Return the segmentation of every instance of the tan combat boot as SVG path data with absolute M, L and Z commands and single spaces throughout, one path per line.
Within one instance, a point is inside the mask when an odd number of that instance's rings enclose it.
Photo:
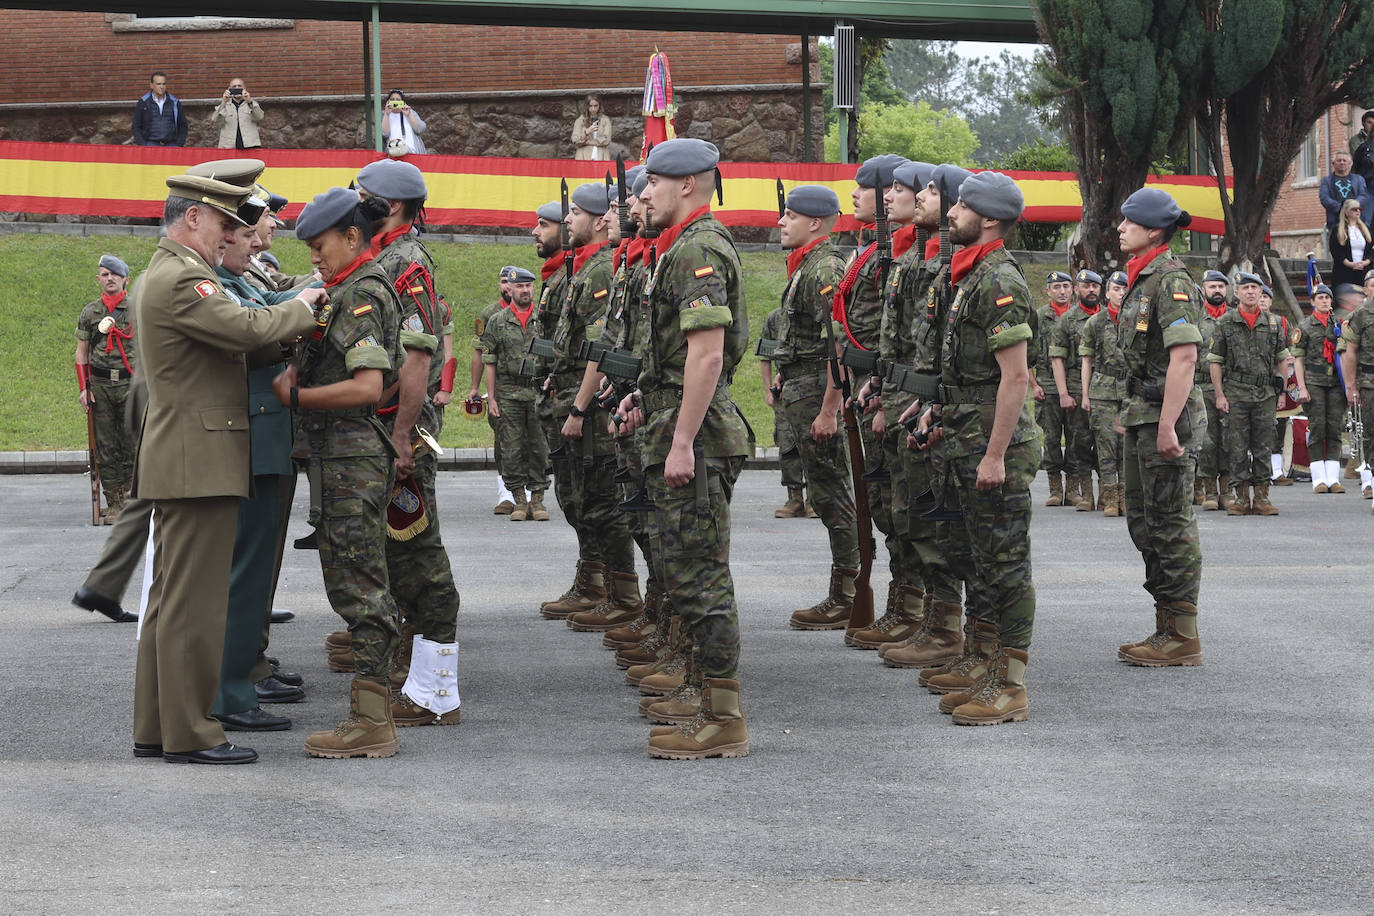
M 697 653 L 693 652 L 689 655 L 682 684 L 665 696 L 645 696 L 639 703 L 639 714 L 648 718 L 654 723 L 664 725 L 683 724 L 694 718 L 700 711 L 703 674 Z
M 1062 506 L 1077 507 L 1081 485 L 1079 478 L 1075 475 L 1066 475 L 1063 495 Z
M 392 689 L 391 694 L 391 716 L 396 727 L 412 727 L 432 725 L 449 725 L 458 724 L 460 720 L 460 709 L 455 709 L 450 712 L 440 715 L 416 704 L 398 689 Z
M 1215 478 L 1200 478 L 1204 496 L 1201 504 L 1204 511 L 1214 511 L 1218 510 L 1220 506 L 1217 486 L 1217 482 Z
M 1218 491 L 1218 502 L 1220 510 L 1229 510 L 1234 500 L 1234 494 L 1229 477 L 1223 474 L 1219 476 Z
M 1232 495 L 1227 510 L 1227 516 L 1245 516 L 1251 514 L 1251 508 L 1248 484 L 1236 484 L 1232 489 Z
M 529 500 L 529 519 L 539 522 L 550 520 L 550 515 L 543 503 L 544 495 L 545 490 L 531 490 Z
M 651 672 L 653 666 L 659 661 L 666 658 L 676 644 L 678 630 L 681 625 L 678 615 L 668 613 L 660 620 L 659 628 L 654 635 L 634 646 L 616 650 L 616 665 L 627 670 L 627 683 L 637 685 L 639 678 Z M 631 679 L 629 672 L 639 667 L 642 672 Z
M 1345 479 L 1360 479 L 1359 464 L 1358 460 L 1352 456 L 1346 463 L 1343 475 Z
M 1144 644 L 1157 637 L 1165 629 L 1166 614 L 1163 603 L 1157 602 L 1155 608 L 1156 627 L 1154 633 L 1149 637 L 1144 640 L 1122 644 L 1118 649 L 1118 657 L 1124 659 L 1124 653 L 1128 650 Z
M 868 627 L 862 628 L 857 628 L 846 626 L 843 642 L 847 646 L 855 647 L 854 638 L 862 629 L 870 629 L 876 626 L 893 611 L 896 599 L 897 583 L 890 579 L 887 597 L 882 613 L 875 622 Z
M 387 757 L 397 754 L 398 742 L 392 715 L 391 700 L 387 686 L 356 677 L 351 684 L 351 701 L 349 716 L 332 730 L 316 732 L 306 739 L 305 748 L 310 756 L 324 758 Z
M 511 499 L 502 499 L 493 509 L 493 515 L 509 515 L 513 511 L 515 504 Z
M 746 757 L 749 751 L 747 728 L 739 699 L 740 681 L 720 678 L 704 678 L 702 690 L 701 710 L 691 721 L 666 734 L 651 734 L 649 741 L 649 755 L 659 758 L 685 760 L 702 759 L 710 757 Z
M 1202 665 L 1202 650 L 1197 628 L 1197 605 L 1185 602 L 1174 602 L 1161 608 L 1163 618 L 1158 632 L 1140 644 L 1122 648 L 1119 652 L 1119 659 L 1131 665 L 1147 667 L 1198 666 Z
M 644 609 L 644 604 L 640 594 L 638 577 L 635 573 L 611 572 L 607 597 L 593 609 L 572 614 L 567 619 L 568 628 L 581 632 L 604 632 L 623 625 L 627 625 L 640 616 Z
M 325 642 L 327 650 L 334 649 L 343 649 L 351 647 L 351 633 L 347 630 L 341 630 L 337 631 L 333 631 L 327 635 Z
M 1120 499 L 1118 495 L 1118 490 L 1124 490 L 1124 485 L 1119 483 L 1101 485 L 1101 496 L 1102 512 L 1105 517 L 1120 517 Z
M 329 669 L 335 672 L 350 673 L 355 670 L 355 660 L 351 640 L 351 633 L 347 630 L 331 632 L 326 640 L 326 647 Z
M 529 505 L 523 487 L 522 487 L 513 492 L 514 502 L 513 507 L 509 515 L 509 521 L 524 521 L 528 519 L 529 515 Z
M 1200 477 L 1195 477 L 1193 499 L 1193 506 L 1202 506 L 1204 502 L 1206 494 L 1204 482 L 1204 478 Z
M 998 639 L 995 623 L 970 620 L 965 625 L 965 649 L 960 657 L 937 669 L 930 669 L 922 672 L 920 681 L 930 693 L 938 695 L 949 695 L 969 690 L 986 675 L 998 647 Z M 947 714 L 967 699 L 953 702 L 946 709 L 942 702 L 940 711 Z
M 1269 484 L 1262 483 L 1254 485 L 1254 498 L 1252 503 L 1251 514 L 1262 516 L 1279 516 L 1279 510 L 1269 500 Z
M 641 614 L 628 624 L 612 628 L 603 635 L 602 645 L 612 649 L 626 648 L 639 644 L 657 631 L 663 596 L 662 588 L 657 581 L 651 577 L 646 586 Z
M 917 620 L 918 625 L 905 639 L 879 646 L 878 653 L 880 659 L 885 657 L 888 652 L 900 647 L 911 646 L 925 639 L 929 631 L 932 609 L 934 602 L 933 595 L 924 592 L 919 588 L 911 587 L 919 596 L 903 591 L 902 598 L 905 604 L 906 612 Z
M 1002 646 L 993 660 L 988 679 L 969 701 L 955 708 L 952 714 L 954 723 L 960 725 L 988 725 L 1024 721 L 1028 718 L 1028 705 L 1024 681 L 1024 674 L 1028 658 L 1025 651 Z
M 572 589 L 561 598 L 542 604 L 540 608 L 540 615 L 546 619 L 555 620 L 565 620 L 570 614 L 593 609 L 607 598 L 605 579 L 606 567 L 599 562 L 580 560 Z
M 775 510 L 774 518 L 805 518 L 807 510 L 803 496 L 802 488 L 790 486 L 787 490 L 788 497 L 784 505 Z
M 1063 478 L 1060 473 L 1051 471 L 1048 475 L 1049 489 L 1050 495 L 1044 505 L 1048 507 L 1058 507 L 1064 505 L 1064 489 Z
M 963 652 L 962 607 L 958 603 L 934 601 L 925 624 L 925 637 L 907 645 L 891 647 L 881 658 L 887 667 L 902 668 L 926 668 L 940 665 L 959 657 Z
M 813 607 L 793 612 L 788 622 L 791 628 L 810 631 L 846 629 L 855 594 L 855 581 L 859 570 L 841 567 L 832 567 L 829 592 L 826 598 Z
M 1095 505 L 1092 473 L 1088 472 L 1085 476 L 1079 478 L 1079 496 L 1075 504 L 1076 511 L 1084 512 L 1093 510 Z
M 679 644 L 672 649 L 668 655 L 651 667 L 649 671 L 641 676 L 636 685 L 643 695 L 667 696 L 686 681 L 687 668 L 693 652 L 693 645 L 685 626 L 679 626 Z M 636 669 L 632 668 L 627 671 L 627 682 Z
M 924 593 L 920 588 L 912 586 L 898 586 L 894 581 L 889 587 L 889 605 L 884 615 L 870 627 L 856 632 L 848 639 L 851 646 L 862 649 L 877 649 L 903 641 L 920 628 L 924 614 Z

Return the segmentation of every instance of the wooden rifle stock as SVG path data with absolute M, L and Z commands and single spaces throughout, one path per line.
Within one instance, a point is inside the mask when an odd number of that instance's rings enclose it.
M 101 512 L 100 478 L 93 412 L 93 406 L 87 411 L 88 443 L 88 471 L 91 488 L 91 525 L 96 526 L 102 525 Z
M 855 579 L 855 592 L 848 623 L 848 629 L 855 630 L 871 626 L 874 621 L 874 597 L 871 585 L 871 576 L 875 546 L 871 519 L 868 507 L 867 486 L 864 480 L 864 453 L 857 415 L 851 402 L 850 387 L 847 379 L 842 389 L 843 400 L 842 415 L 851 458 L 851 475 L 853 483 L 860 557 L 859 572 Z

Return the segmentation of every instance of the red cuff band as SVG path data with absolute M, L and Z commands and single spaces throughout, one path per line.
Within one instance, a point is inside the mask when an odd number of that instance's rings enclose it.
M 88 365 L 76 362 L 74 363 L 79 385 L 79 390 L 84 392 L 88 386 Z
M 441 375 L 440 390 L 447 393 L 452 393 L 457 369 L 457 358 L 450 358 L 444 365 Z

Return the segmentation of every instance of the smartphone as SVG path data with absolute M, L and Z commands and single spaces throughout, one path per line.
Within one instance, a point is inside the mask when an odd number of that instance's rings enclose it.
M 241 96 L 243 93 L 243 87 L 231 87 L 229 90 L 230 95 L 235 96 Z

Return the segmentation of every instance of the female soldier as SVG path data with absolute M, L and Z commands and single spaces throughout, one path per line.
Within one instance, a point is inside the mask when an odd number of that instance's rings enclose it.
M 372 223 L 387 214 L 390 203 L 379 197 L 361 201 L 356 191 L 333 187 L 303 208 L 295 232 L 308 246 L 329 296 L 298 359 L 272 383 L 278 399 L 299 412 L 299 427 L 309 442 L 311 499 L 320 509 L 319 548 L 326 592 L 333 608 L 348 623 L 355 659 L 350 714 L 336 729 L 314 733 L 305 741 L 308 754 L 319 757 L 394 756 L 399 746 L 390 707 L 388 680 L 398 637 L 397 608 L 390 594 L 384 550 L 385 520 L 392 469 L 390 439 L 376 418 L 376 405 L 385 388 L 395 384 L 400 359 L 399 306 L 386 275 L 374 263 L 370 248 Z
M 1304 402 L 1309 423 L 1308 430 L 1309 465 L 1315 493 L 1342 493 L 1346 490 L 1340 482 L 1341 437 L 1345 426 L 1345 396 L 1336 369 L 1336 351 L 1340 336 L 1340 321 L 1332 315 L 1333 296 L 1325 284 L 1317 286 L 1312 296 L 1312 313 L 1299 324 L 1295 367 L 1300 401 Z

